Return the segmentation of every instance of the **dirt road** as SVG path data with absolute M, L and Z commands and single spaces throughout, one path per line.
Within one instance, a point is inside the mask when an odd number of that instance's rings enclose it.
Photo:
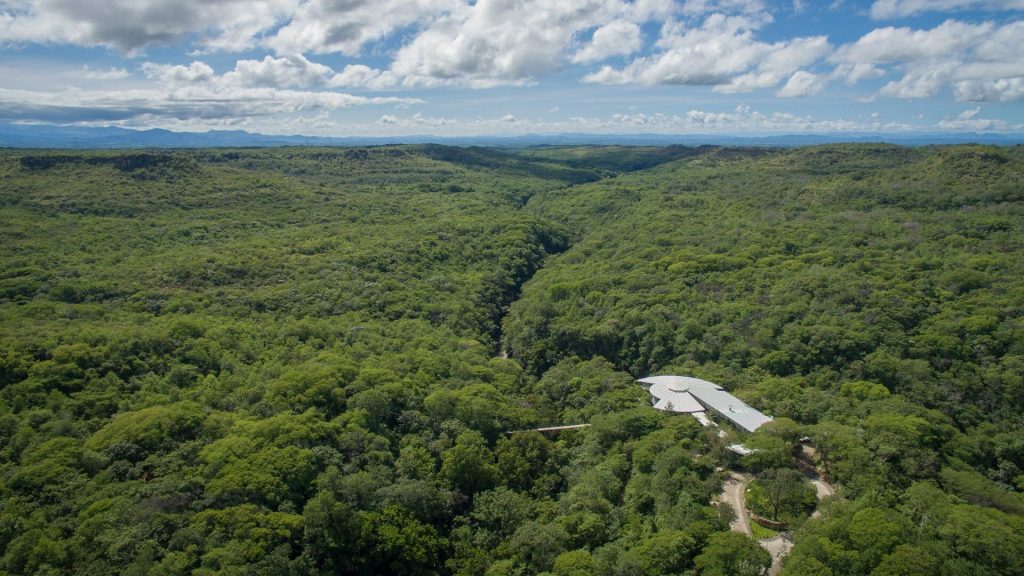
M 750 526 L 745 504 L 745 492 L 747 484 L 751 480 L 750 476 L 740 474 L 733 472 L 723 486 L 723 493 L 720 501 L 727 502 L 734 510 L 737 516 L 730 525 L 731 530 L 737 532 L 752 536 L 752 532 Z
M 745 503 L 745 492 L 747 485 L 753 478 L 748 475 L 731 472 L 729 478 L 723 485 L 723 492 L 720 500 L 729 503 L 736 513 L 736 517 L 730 525 L 731 530 L 749 536 L 753 536 Z M 780 573 L 783 561 L 793 547 L 792 533 L 784 532 L 776 536 L 758 540 L 758 544 L 771 554 L 772 564 L 767 576 L 775 576 Z M 834 488 L 820 477 L 817 472 L 810 469 L 805 472 L 808 479 L 814 484 L 818 500 L 834 495 Z M 820 515 L 819 511 L 815 510 L 812 517 Z
M 780 573 L 782 565 L 782 561 L 789 553 L 793 546 L 792 537 L 790 533 L 782 533 L 777 536 L 770 538 L 765 538 L 758 541 L 758 544 L 770 554 L 772 558 L 772 564 L 768 572 L 768 576 L 775 576 Z

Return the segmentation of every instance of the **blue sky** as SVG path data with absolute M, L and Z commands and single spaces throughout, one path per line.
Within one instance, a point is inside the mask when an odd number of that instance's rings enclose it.
M 0 121 L 116 126 L 180 130 L 241 129 L 272 134 L 349 135 L 497 135 L 561 133 L 765 134 L 851 132 L 1024 132 L 1024 0 L 551 0 L 0 0 Z

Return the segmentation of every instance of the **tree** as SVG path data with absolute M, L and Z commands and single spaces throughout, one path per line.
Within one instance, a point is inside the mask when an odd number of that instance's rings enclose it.
M 545 476 L 556 472 L 556 468 L 552 464 L 551 459 L 555 449 L 553 443 L 538 432 L 513 433 L 510 437 L 500 439 L 496 446 L 497 464 L 503 482 L 516 490 L 529 490 L 537 480 Z
M 765 573 L 772 563 L 771 555 L 750 538 L 735 532 L 720 532 L 712 535 L 700 554 L 694 559 L 695 573 L 701 576 L 759 576 Z
M 446 546 L 446 542 L 433 527 L 419 522 L 407 511 L 397 506 L 388 506 L 379 511 L 365 512 L 361 523 L 360 546 L 364 552 L 359 559 L 366 563 L 369 573 L 378 574 L 432 574 L 439 564 Z
M 899 546 L 883 558 L 879 564 L 871 571 L 872 576 L 927 576 L 938 573 L 939 561 L 933 550 L 905 544 Z
M 488 533 L 495 540 L 494 544 L 508 538 L 526 521 L 530 518 L 534 510 L 534 502 L 525 496 L 502 486 L 494 489 L 478 493 L 474 499 L 473 509 L 470 513 L 470 517 L 479 528 Z
M 791 521 L 807 513 L 815 504 L 815 488 L 797 471 L 785 468 L 774 468 L 762 472 L 750 485 L 748 501 L 751 509 L 760 514 L 767 514 L 771 520 L 782 520 Z
M 650 536 L 620 556 L 617 569 L 618 573 L 636 576 L 657 576 L 680 573 L 691 567 L 694 554 L 699 546 L 691 535 L 683 531 L 671 530 L 662 530 Z
M 304 554 L 314 566 L 325 573 L 341 573 L 349 571 L 357 559 L 357 537 L 360 531 L 359 520 L 346 505 L 336 501 L 332 494 L 326 491 L 320 491 L 307 502 L 303 510 L 303 540 Z
M 508 542 L 510 551 L 519 561 L 537 572 L 550 570 L 556 557 L 563 551 L 569 536 L 560 526 L 529 521 L 518 528 Z
M 827 566 L 813 556 L 805 555 L 792 555 L 784 562 L 781 574 L 784 576 L 833 576 L 833 571 Z
M 854 549 L 860 553 L 857 564 L 861 571 L 867 571 L 878 565 L 884 555 L 888 553 L 905 540 L 911 532 L 911 524 L 907 518 L 893 510 L 869 507 L 858 510 L 849 521 L 847 528 L 847 534 Z
M 574 551 L 564 552 L 556 557 L 553 564 L 552 573 L 556 576 L 589 576 L 594 573 L 594 563 L 590 553 L 586 550 L 572 550 Z
M 480 491 L 485 490 L 493 486 L 498 476 L 498 471 L 493 462 L 493 455 L 488 448 L 484 439 L 480 433 L 469 430 L 459 434 L 453 447 L 444 453 L 442 460 L 441 474 L 450 484 L 454 488 L 470 496 Z

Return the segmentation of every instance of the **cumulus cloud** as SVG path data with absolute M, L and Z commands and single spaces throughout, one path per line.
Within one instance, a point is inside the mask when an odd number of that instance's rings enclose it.
M 88 80 L 93 80 L 104 81 L 125 79 L 131 77 L 131 73 L 124 68 L 113 67 L 101 70 L 91 68 L 86 64 L 81 71 L 81 78 Z
M 885 71 L 869 62 L 862 62 L 854 64 L 839 64 L 833 71 L 832 75 L 845 81 L 848 85 L 852 85 L 864 80 L 869 80 L 881 78 L 885 75 Z
M 241 60 L 236 67 L 237 82 L 253 86 L 381 88 L 465 84 L 477 87 L 529 83 L 570 63 L 589 64 L 638 53 L 646 46 L 641 27 L 651 22 L 663 23 L 655 54 L 619 70 L 609 68 L 588 77 L 588 81 L 723 85 L 723 91 L 740 91 L 775 86 L 789 78 L 802 64 L 816 59 L 827 45 L 825 38 L 797 39 L 770 44 L 756 40 L 752 33 L 772 19 L 764 2 L 757 0 L 455 0 L 181 0 L 7 0 L 0 4 L 0 42 L 43 42 L 106 46 L 135 55 L 150 45 L 185 40 L 199 52 L 248 50 L 260 46 L 275 53 L 260 60 Z M 389 66 L 374 68 L 354 62 L 333 76 L 304 57 L 313 54 L 361 55 L 370 45 L 399 33 L 404 34 Z
M 72 90 L 49 92 L 0 89 L 0 118 L 65 123 L 121 121 L 145 115 L 158 118 L 195 119 L 241 118 L 259 116 L 264 117 L 289 113 L 327 111 L 372 104 L 391 104 L 401 102 L 422 102 L 416 99 L 385 97 L 366 97 L 334 92 L 319 92 L 257 88 L 221 90 L 204 86 L 180 88 L 171 91 L 153 90 L 132 90 L 120 92 Z
M 339 73 L 328 66 L 311 61 L 300 55 L 278 57 L 267 56 L 260 60 L 237 60 L 234 69 L 218 76 L 206 62 L 195 61 L 187 66 L 181 65 L 158 64 L 149 62 L 143 64 L 142 69 L 146 76 L 177 86 L 201 83 L 220 88 L 243 88 L 252 87 L 291 88 L 346 87 L 379 88 L 393 86 L 396 82 L 390 74 L 361 65 L 348 65 Z
M 1024 98 L 1021 87 L 1024 82 L 1024 22 L 1013 22 L 1001 25 L 990 22 L 970 23 L 949 20 L 931 29 L 917 30 L 905 27 L 887 27 L 874 30 L 852 43 L 839 47 L 832 59 L 838 63 L 835 74 L 845 77 L 849 83 L 894 72 L 902 75 L 885 84 L 880 91 L 880 95 L 911 99 L 930 98 L 947 89 L 952 89 L 954 97 L 962 101 L 1010 102 Z
M 194 37 L 199 50 L 238 52 L 263 44 L 281 54 L 331 53 L 358 54 L 366 43 L 383 38 L 402 27 L 419 24 L 463 4 L 465 0 L 249 0 L 242 2 L 234 0 L 21 0 L 11 0 L 0 5 L 0 39 L 6 42 L 64 43 L 91 46 L 106 46 L 128 53 L 136 53 L 152 44 L 166 44 L 187 36 Z
M 1024 0 L 876 0 L 872 5 L 870 11 L 871 17 L 875 19 L 889 19 L 905 17 L 927 12 L 957 11 L 971 9 L 996 10 L 1019 10 L 1024 9 Z
M 765 4 L 759 0 L 684 0 L 682 7 L 682 13 L 689 15 L 702 15 L 712 13 L 745 14 L 749 15 L 758 14 L 764 14 L 767 10 Z
M 944 129 L 953 130 L 1002 130 L 1007 128 L 1006 121 L 980 117 L 981 106 L 970 109 L 963 110 L 955 119 L 946 119 L 939 122 L 939 127 Z
M 636 59 L 620 70 L 608 65 L 584 78 L 586 82 L 617 84 L 636 83 L 651 85 L 660 84 L 709 85 L 722 92 L 746 92 L 754 89 L 774 86 L 803 67 L 811 65 L 829 53 L 831 49 L 826 38 L 821 36 L 795 39 L 773 43 L 762 42 L 755 38 L 754 31 L 768 22 L 763 15 L 748 16 L 738 15 L 730 16 L 715 13 L 707 17 L 699 27 L 689 27 L 681 23 L 666 26 L 658 42 L 659 52 Z
M 969 102 L 1012 102 L 1024 99 L 1024 78 L 1016 77 L 985 81 L 973 80 L 966 80 L 958 82 L 954 85 L 954 95 L 957 100 Z
M 245 3 L 232 0 L 179 0 L 172 2 L 161 0 L 13 0 L 0 7 L 0 38 L 5 42 L 67 43 L 90 46 L 106 46 L 132 54 L 151 44 L 168 43 L 190 33 L 200 35 L 199 46 L 220 50 L 241 50 L 253 46 L 255 35 L 273 26 L 296 8 L 300 0 L 253 0 Z
M 365 44 L 383 38 L 398 29 L 415 23 L 420 24 L 459 8 L 462 3 L 458 0 L 308 0 L 300 5 L 289 22 L 266 40 L 266 45 L 282 53 L 341 53 L 351 55 L 359 54 Z
M 212 67 L 202 61 L 194 61 L 187 66 L 179 65 L 160 64 L 149 62 L 143 64 L 142 69 L 147 77 L 157 79 L 169 84 L 178 85 L 210 81 L 215 78 L 216 74 Z
M 324 84 L 335 73 L 330 67 L 312 62 L 300 55 L 291 55 L 286 57 L 274 58 L 267 56 L 262 60 L 240 60 L 236 62 L 235 69 L 224 75 L 224 79 L 227 83 L 246 86 L 293 87 L 305 88 Z
M 328 85 L 334 87 L 352 87 L 378 89 L 389 88 L 395 86 L 399 80 L 389 71 L 374 69 L 361 64 L 348 65 L 340 72 L 336 74 L 328 81 Z
M 776 95 L 782 97 L 804 97 L 814 95 L 818 93 L 824 88 L 828 81 L 827 77 L 811 73 L 803 70 L 799 70 L 792 75 L 784 86 L 776 92 Z
M 424 116 L 422 113 L 416 113 L 408 117 L 399 117 L 395 115 L 387 114 L 381 116 L 377 123 L 389 127 L 418 128 L 426 127 L 435 128 L 449 126 L 458 124 L 458 120 L 449 118 Z
M 402 31 L 407 38 L 394 65 L 412 83 L 446 82 L 463 76 L 486 83 L 516 81 L 560 66 L 577 37 L 593 32 L 591 45 L 579 51 L 581 61 L 591 61 L 640 49 L 639 25 L 654 19 L 668 18 L 682 9 L 672 0 L 524 0 L 513 2 L 503 0 L 209 0 L 6 0 L 0 4 L 0 43 L 62 43 L 113 48 L 124 53 L 137 54 L 150 45 L 186 40 L 201 52 L 217 51 L 238 52 L 257 47 L 267 47 L 279 56 L 338 53 L 353 56 L 363 53 L 368 45 Z M 686 1 L 682 10 L 739 10 L 760 4 L 727 0 L 699 2 Z M 430 63 L 435 52 L 440 61 Z
M 587 63 L 604 60 L 613 56 L 633 54 L 641 49 L 643 42 L 640 27 L 637 23 L 620 20 L 615 20 L 595 30 L 591 40 L 587 45 L 573 55 L 572 62 L 577 63 Z
M 916 30 L 905 27 L 886 27 L 873 30 L 853 43 L 843 46 L 837 52 L 836 57 L 840 62 L 863 63 L 891 63 L 951 56 L 966 49 L 975 44 L 992 32 L 994 25 L 990 23 L 970 24 L 953 20 L 949 20 L 930 30 Z
M 612 114 L 608 117 L 574 117 L 564 121 L 553 122 L 519 121 L 516 126 L 524 133 L 576 132 L 581 133 L 652 133 L 670 134 L 735 133 L 782 133 L 848 131 L 875 131 L 898 132 L 921 128 L 899 123 L 882 123 L 876 118 L 865 120 L 833 119 L 818 119 L 808 115 L 800 115 L 782 112 L 765 113 L 746 106 L 739 106 L 729 111 L 713 111 L 692 109 L 682 114 L 673 114 L 634 112 Z M 471 125 L 476 128 L 493 129 L 501 123 L 501 118 L 479 119 Z
M 557 2 L 542 0 L 524 0 L 520 2 L 508 2 L 501 0 L 480 0 L 474 4 L 463 6 L 435 22 L 397 52 L 390 71 L 403 78 L 406 85 L 434 85 L 466 82 L 479 86 L 488 86 L 501 83 L 521 83 L 554 70 L 562 65 L 565 52 L 577 32 L 599 25 L 622 11 L 622 3 L 597 0 L 564 0 Z
M 963 22 L 952 19 L 928 29 L 884 26 L 836 49 L 823 35 L 765 40 L 765 28 L 774 20 L 770 10 L 803 10 L 810 3 L 751 0 L 326 0 L 0 0 L 0 45 L 29 42 L 106 46 L 135 56 L 152 44 L 179 42 L 193 49 L 192 64 L 143 64 L 140 69 L 146 79 L 174 89 L 225 93 L 260 89 L 329 95 L 333 89 L 372 90 L 457 85 L 485 88 L 500 85 L 528 85 L 571 64 L 587 66 L 580 79 L 587 83 L 708 86 L 720 94 L 770 90 L 780 97 L 812 96 L 833 82 L 851 85 L 879 79 L 867 97 L 930 98 L 943 93 L 968 102 L 1013 102 L 1024 100 L 1024 22 Z M 870 9 L 874 18 L 899 18 L 930 11 L 978 9 L 991 11 L 1024 9 L 1024 0 L 875 0 Z M 237 61 L 232 69 L 220 74 L 201 60 L 208 51 L 236 52 L 264 48 L 269 55 Z M 368 52 L 391 59 L 389 63 L 352 61 L 338 71 L 315 61 L 317 54 L 341 54 L 352 57 Z M 86 82 L 138 80 L 127 68 L 83 69 L 74 78 Z M 36 87 L 10 82 L 8 87 Z M 660 23 L 660 30 L 652 33 L 652 23 Z
M 406 86 L 431 86 L 461 83 L 479 87 L 529 83 L 538 77 L 561 68 L 566 62 L 593 63 L 615 56 L 634 54 L 644 47 L 641 25 L 653 21 L 674 22 L 673 17 L 702 18 L 712 12 L 720 16 L 764 22 L 770 19 L 761 2 L 752 0 L 688 0 L 684 2 L 669 0 L 521 0 L 514 2 L 503 0 L 479 0 L 471 4 L 467 2 L 433 19 L 396 53 L 390 72 Z M 590 40 L 579 47 L 578 38 L 589 35 Z
M 112 91 L 72 88 L 52 91 L 0 89 L 0 118 L 60 122 L 119 122 L 143 117 L 181 120 L 196 119 L 213 120 L 279 116 L 283 114 L 326 112 L 355 106 L 423 103 L 417 98 L 360 96 L 323 89 L 309 89 L 325 85 L 334 72 L 328 67 L 310 62 L 303 57 L 281 58 L 268 57 L 262 60 L 240 60 L 234 69 L 220 75 L 208 64 L 198 60 L 186 65 L 172 65 L 147 62 L 140 67 L 147 80 L 143 88 Z

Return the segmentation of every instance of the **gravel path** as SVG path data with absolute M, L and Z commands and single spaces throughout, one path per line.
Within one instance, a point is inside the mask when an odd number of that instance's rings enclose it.
M 782 561 L 789 553 L 793 546 L 792 538 L 790 533 L 782 533 L 775 537 L 762 539 L 758 541 L 760 546 L 770 553 L 772 560 L 772 564 L 768 572 L 768 576 L 775 576 L 781 571 Z
M 723 485 L 723 491 L 720 501 L 729 503 L 736 513 L 736 517 L 730 525 L 730 530 L 752 536 L 749 517 L 747 513 L 745 502 L 745 492 L 747 485 L 753 478 L 749 475 L 731 472 L 729 478 Z M 783 561 L 793 547 L 792 533 L 784 532 L 776 536 L 758 540 L 758 544 L 771 554 L 772 564 L 767 576 L 775 576 L 780 573 Z M 817 497 L 819 501 L 834 494 L 834 489 L 832 485 L 825 481 L 815 471 L 805 470 L 805 474 L 815 487 Z M 819 516 L 821 511 L 815 510 L 811 517 Z
M 743 475 L 733 472 L 723 486 L 723 492 L 721 500 L 730 504 L 736 513 L 736 517 L 730 525 L 732 531 L 743 533 L 748 536 L 752 536 L 752 532 L 750 526 L 745 504 L 745 493 L 746 487 L 751 478 L 749 475 Z

